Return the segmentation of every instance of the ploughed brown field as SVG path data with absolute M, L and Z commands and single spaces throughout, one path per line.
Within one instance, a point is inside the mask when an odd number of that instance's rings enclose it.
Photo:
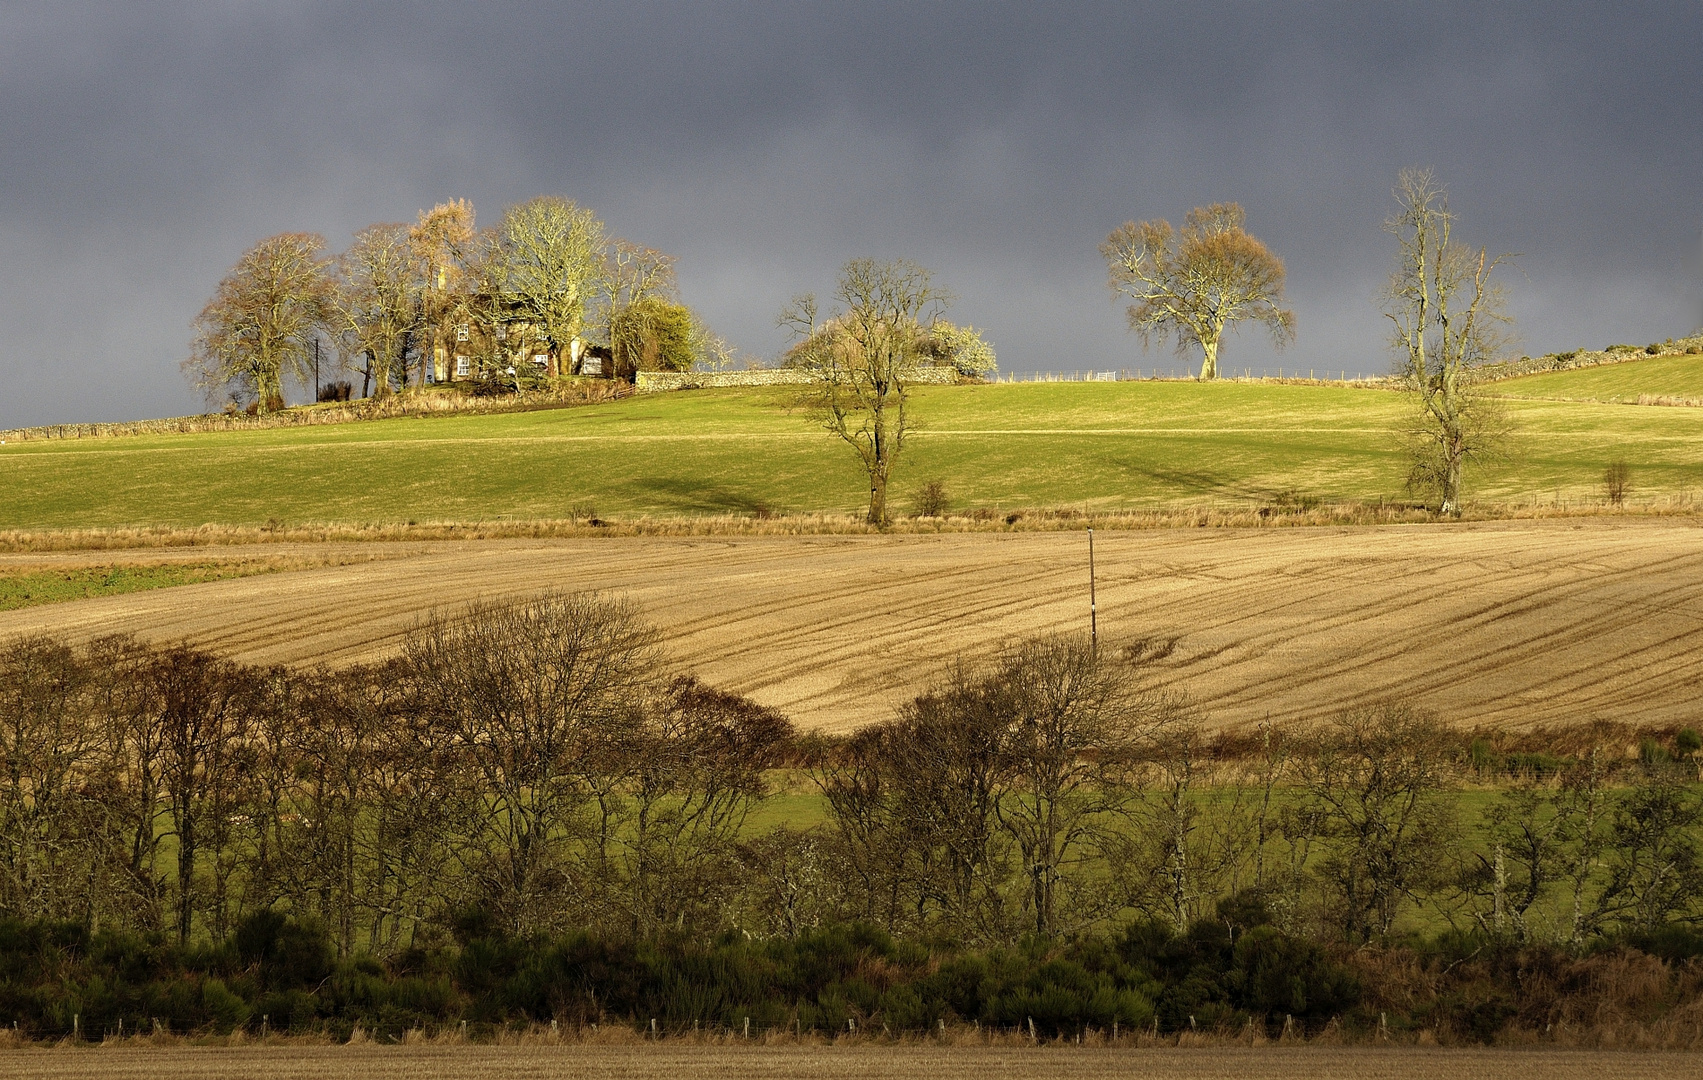
M 1623 1080 L 1694 1077 L 1703 1071 L 1703 1057 L 1693 1053 L 1411 1048 L 1270 1048 L 1112 1049 L 901 1046 L 757 1047 L 669 1046 L 422 1046 L 376 1047 L 368 1046 L 43 1050 L 0 1053 L 0 1077 L 209 1080 L 347 1080 L 571 1078 L 687 1080 L 702 1077 L 790 1080 L 796 1077 L 941 1080 L 1045 1077 L 1049 1080 L 1099 1080 L 1116 1077 L 1173 1080 L 1429 1080 L 1433 1078 L 1584 1080 L 1607 1077 Z
M 1644 725 L 1695 723 L 1703 707 L 1703 523 L 1684 518 L 1596 518 L 1468 524 L 1333 528 L 1179 529 L 1096 533 L 1101 645 L 1143 642 L 1167 678 L 1194 697 L 1214 724 L 1304 719 L 1392 697 L 1425 705 L 1455 723 L 1517 727 L 1600 718 Z M 599 589 L 631 597 L 659 624 L 675 657 L 709 681 L 779 708 L 805 728 L 843 730 L 886 716 L 956 655 L 983 656 L 1017 635 L 1088 627 L 1087 536 L 1083 532 L 527 540 L 344 545 L 367 560 L 0 612 L 0 636 L 39 630 L 78 638 L 116 631 L 201 644 L 245 661 L 299 665 L 352 663 L 395 652 L 411 624 L 437 608 L 549 589 Z M 125 553 L 124 561 L 253 556 L 254 548 Z M 75 564 L 83 555 L 0 555 L 0 571 Z M 111 564 L 116 553 L 93 552 L 87 561 Z

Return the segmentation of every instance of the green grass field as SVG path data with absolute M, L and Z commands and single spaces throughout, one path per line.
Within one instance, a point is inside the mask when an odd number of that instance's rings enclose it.
M 120 565 L 0 575 L 0 611 L 94 597 L 115 595 L 267 572 L 270 568 L 260 564 L 209 563 L 193 565 L 136 566 Z
M 854 455 L 793 406 L 791 388 L 680 392 L 581 408 L 501 415 L 387 420 L 336 426 L 106 439 L 29 441 L 0 447 L 0 529 L 332 523 L 355 524 L 545 518 L 856 512 L 867 496 Z M 898 508 L 924 479 L 944 480 L 954 509 L 1060 507 L 1104 511 L 1208 504 L 1240 509 L 1290 492 L 1327 501 L 1401 498 L 1405 469 L 1396 438 L 1408 418 L 1406 401 L 1396 393 L 1345 387 L 1248 383 L 1130 382 L 983 385 L 918 389 L 913 404 L 922 428 L 904 452 L 895 481 Z M 1703 410 L 1533 400 L 1510 403 L 1519 430 L 1506 463 L 1472 479 L 1470 495 L 1484 501 L 1593 496 L 1607 461 L 1624 458 L 1633 468 L 1633 500 L 1703 485 Z
M 1635 402 L 1641 394 L 1703 399 L 1703 354 L 1661 356 L 1583 369 L 1526 376 L 1497 382 L 1494 391 L 1511 397 L 1589 400 L 1604 402 Z

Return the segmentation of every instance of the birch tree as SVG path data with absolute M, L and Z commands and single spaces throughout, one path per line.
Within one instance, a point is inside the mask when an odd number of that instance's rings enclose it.
M 1495 457 L 1507 439 L 1508 423 L 1500 404 L 1474 387 L 1473 369 L 1500 359 L 1510 325 L 1503 291 L 1490 280 L 1494 270 L 1513 255 L 1488 256 L 1485 248 L 1471 248 L 1455 240 L 1446 191 L 1429 169 L 1403 169 L 1394 192 L 1399 208 L 1384 227 L 1399 243 L 1398 263 L 1385 294 L 1385 313 L 1394 327 L 1392 343 L 1398 357 L 1399 373 L 1413 399 L 1415 417 L 1409 433 L 1409 489 L 1438 495 L 1441 514 L 1460 515 L 1463 467 Z
M 951 295 L 933 284 L 931 272 L 907 260 L 884 262 L 857 258 L 843 267 L 834 296 L 839 305 L 822 321 L 814 295 L 799 296 L 781 313 L 778 324 L 792 329 L 799 340 L 788 361 L 815 376 L 809 400 L 827 429 L 855 449 L 868 477 L 870 494 L 866 522 L 880 527 L 888 524 L 887 490 L 894 465 L 914 424 L 907 412 L 911 376 L 926 353 L 934 326 Z
M 1154 339 L 1174 339 L 1180 355 L 1198 347 L 1202 353 L 1201 380 L 1216 378 L 1223 332 L 1237 322 L 1252 321 L 1265 325 L 1275 346 L 1282 347 L 1294 339 L 1294 313 L 1280 307 L 1285 279 L 1285 265 L 1259 240 L 1244 230 L 1245 212 L 1238 203 L 1220 203 L 1191 210 L 1179 235 L 1165 219 L 1125 223 L 1112 232 L 1099 250 L 1108 263 L 1108 284 L 1115 295 L 1133 300 L 1127 310 L 1129 325 L 1146 347 Z
M 311 369 L 313 333 L 323 320 L 329 299 L 329 260 L 323 256 L 324 239 L 315 233 L 285 233 L 263 240 L 248 251 L 220 283 L 215 294 L 197 318 L 192 353 L 183 366 L 192 383 L 212 400 L 223 393 L 251 398 L 262 413 L 283 407 L 282 380 L 286 374 L 304 378 Z

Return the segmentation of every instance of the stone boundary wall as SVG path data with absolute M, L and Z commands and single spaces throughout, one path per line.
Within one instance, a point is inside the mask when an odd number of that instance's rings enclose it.
M 636 390 L 641 393 L 661 392 L 688 389 L 809 384 L 814 379 L 806 372 L 794 369 L 777 368 L 724 372 L 638 372 L 636 376 Z M 949 368 L 921 368 L 911 373 L 910 381 L 917 384 L 940 385 L 954 384 L 959 381 L 957 370 Z
M 381 419 L 469 414 L 484 415 L 543 410 L 615 400 L 633 393 L 625 383 L 600 380 L 581 380 L 557 391 L 545 390 L 486 398 L 449 394 L 399 394 L 344 403 L 294 407 L 264 416 L 218 413 L 193 416 L 126 422 L 60 424 L 0 431 L 0 443 L 60 439 L 115 438 L 155 435 L 270 429 L 342 424 Z
M 1609 350 L 1576 350 L 1570 353 L 1554 354 L 1538 357 L 1524 357 L 1518 360 L 1476 368 L 1474 375 L 1474 382 L 1494 382 L 1528 375 L 1571 370 L 1684 354 L 1689 347 L 1703 347 L 1703 332 L 1662 346 L 1658 353 L 1649 353 L 1644 348 Z

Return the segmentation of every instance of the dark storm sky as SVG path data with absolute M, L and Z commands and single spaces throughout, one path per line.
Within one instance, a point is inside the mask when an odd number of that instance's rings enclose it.
M 243 248 L 276 231 L 320 231 L 336 249 L 366 223 L 410 220 L 437 200 L 466 195 L 490 224 L 508 202 L 561 193 L 597 210 L 612 232 L 678 254 L 686 301 L 745 352 L 771 357 L 784 343 L 773 316 L 793 293 L 830 290 L 836 268 L 851 256 L 911 257 L 960 296 L 950 317 L 984 328 L 1008 371 L 1173 363 L 1167 348 L 1142 354 L 1106 290 L 1096 244 L 1123 219 L 1182 216 L 1197 203 L 1240 200 L 1252 229 L 1285 257 L 1300 339 L 1279 355 L 1249 331 L 1228 342 L 1226 365 L 1387 369 L 1383 327 L 1373 302 L 1391 253 L 1380 228 L 1400 166 L 1432 165 L 1449 185 L 1466 240 L 1524 255 L 1510 284 L 1526 353 L 1686 334 L 1703 322 L 1703 4 L 892 4 L 393 4 L 367 3 L 0 3 L 0 426 L 180 414 L 201 409 L 179 373 L 193 318 Z

